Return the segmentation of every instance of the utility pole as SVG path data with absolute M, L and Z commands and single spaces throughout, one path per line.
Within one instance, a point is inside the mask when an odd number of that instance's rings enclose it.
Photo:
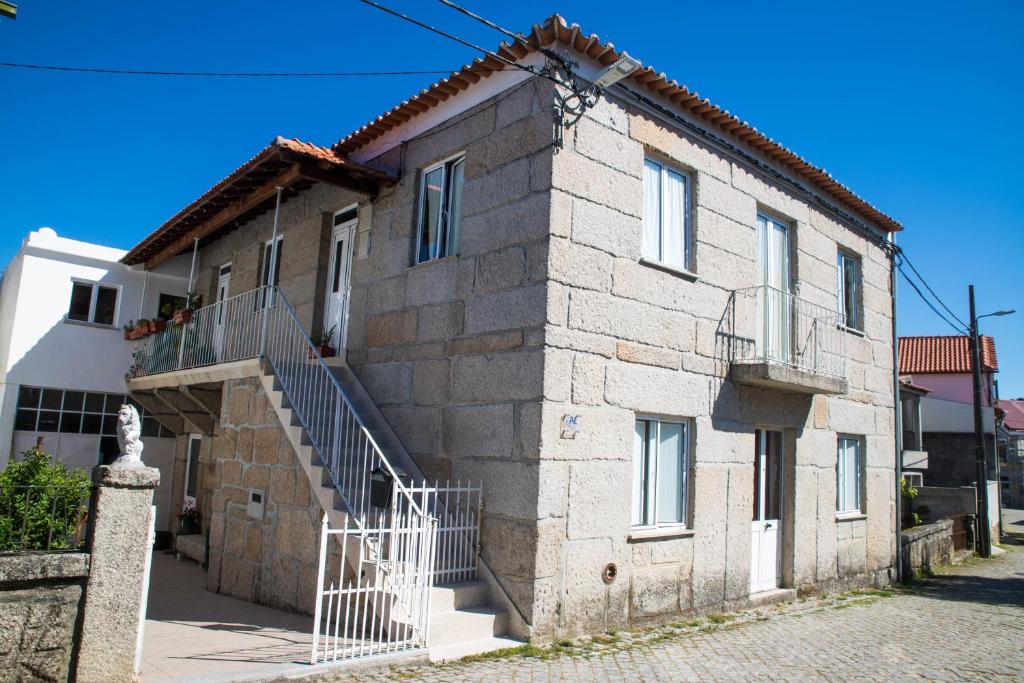
M 975 443 L 978 508 L 979 554 L 986 558 L 991 556 L 991 529 L 989 523 L 989 507 L 987 493 L 987 470 L 982 415 L 981 390 L 980 341 L 975 307 L 974 288 L 972 283 L 969 287 L 970 328 L 970 345 L 973 385 Z

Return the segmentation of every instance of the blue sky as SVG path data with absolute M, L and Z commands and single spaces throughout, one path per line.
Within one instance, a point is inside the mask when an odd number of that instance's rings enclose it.
M 997 336 L 1003 397 L 1024 396 L 1024 358 L 1016 351 L 1024 332 L 1020 263 L 1024 252 L 1024 193 L 1020 188 L 1024 143 L 1016 129 L 1024 103 L 1019 32 L 1024 16 L 1021 3 L 906 2 L 648 3 L 633 5 L 595 0 L 488 2 L 465 0 L 465 5 L 513 29 L 525 31 L 555 10 L 702 93 L 821 167 L 907 226 L 898 240 L 942 298 L 963 318 L 967 317 L 966 284 L 977 285 L 979 313 L 1002 308 L 1022 308 L 1019 315 L 983 321 L 983 331 Z M 66 74 L 0 69 L 0 104 L 5 138 L 0 157 L 0 263 L 7 262 L 28 230 L 47 224 L 63 235 L 127 248 L 279 134 L 329 144 L 429 82 L 426 75 L 365 79 L 208 79 Z M 452 69 L 472 59 L 473 52 L 351 0 L 286 3 L 241 2 L 95 3 L 20 0 L 17 21 L 0 20 L 0 61 L 167 70 L 375 70 Z M 385 0 L 390 4 L 490 48 L 500 36 L 431 0 Z M 900 334 L 948 334 L 952 331 L 901 285 Z

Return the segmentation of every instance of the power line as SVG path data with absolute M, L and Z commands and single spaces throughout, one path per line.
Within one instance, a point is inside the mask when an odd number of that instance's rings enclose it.
M 897 254 L 898 259 L 897 264 L 897 268 L 905 280 L 918 295 L 925 304 L 941 319 L 945 322 L 959 334 L 969 334 L 969 330 L 965 327 L 959 327 L 947 318 L 923 293 L 917 285 L 907 274 L 902 268 L 902 264 L 905 259 L 899 254 Z
M 415 25 L 494 58 L 508 65 L 522 70 L 537 76 L 542 76 L 557 83 L 558 81 L 549 74 L 539 68 L 521 64 L 513 60 L 508 59 L 494 52 L 409 16 L 385 6 L 372 0 L 358 0 L 361 2 L 395 17 L 402 19 Z
M 449 0 L 437 0 L 446 6 L 487 26 L 503 34 L 527 47 L 532 49 L 525 36 L 520 33 L 509 30 Z M 544 54 L 565 64 L 565 58 L 557 53 L 540 46 L 540 51 Z
M 451 74 L 450 70 L 367 71 L 307 72 L 229 72 L 207 71 L 172 71 L 68 66 L 6 62 L 0 62 L 0 67 L 66 72 L 128 75 L 195 77 L 359 77 L 422 75 L 442 75 Z
M 965 328 L 969 328 L 969 325 L 959 318 L 942 300 L 928 284 L 927 282 L 913 264 L 903 249 L 897 247 L 899 254 L 916 275 L 920 281 L 944 309 L 961 325 Z

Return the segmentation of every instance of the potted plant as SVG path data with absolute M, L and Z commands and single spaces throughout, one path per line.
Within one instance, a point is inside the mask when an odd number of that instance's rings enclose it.
M 323 358 L 333 357 L 336 353 L 335 348 L 330 345 L 336 328 L 336 324 L 328 329 L 323 331 L 313 340 L 316 351 Z M 312 349 L 309 352 L 309 357 L 312 359 L 315 355 Z
M 194 503 L 186 503 L 182 508 L 181 513 L 178 515 L 180 524 L 178 533 L 182 535 L 200 533 L 201 521 L 200 515 Z
M 150 335 L 150 321 L 144 318 L 138 320 L 134 329 L 134 339 L 140 339 Z
M 150 334 L 158 334 L 164 331 L 166 324 L 165 320 L 158 318 L 156 318 L 149 321 L 149 330 Z
M 124 338 L 127 342 L 135 339 L 134 335 L 135 321 L 130 319 L 123 327 L 124 333 Z
M 175 310 L 173 314 L 173 323 L 176 325 L 184 325 L 191 322 L 193 311 L 200 306 L 201 298 L 196 292 L 188 292 L 186 295 L 183 308 Z

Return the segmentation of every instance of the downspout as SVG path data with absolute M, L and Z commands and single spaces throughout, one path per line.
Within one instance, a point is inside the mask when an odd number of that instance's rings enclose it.
M 902 496 L 901 492 L 902 472 L 902 415 L 900 395 L 899 367 L 898 360 L 899 344 L 897 330 L 897 250 L 894 233 L 889 233 L 887 238 L 889 243 L 891 290 L 892 296 L 893 382 L 894 391 L 895 433 L 895 485 L 896 519 L 895 529 L 896 539 L 896 563 L 897 581 L 901 583 L 904 579 L 902 558 L 903 552 L 901 539 L 902 525 Z
M 144 281 L 140 300 L 138 318 L 136 319 L 140 319 L 143 317 L 144 309 L 148 286 L 148 281 L 150 272 L 147 268 L 144 272 Z M 159 316 L 159 310 L 158 313 Z
M 187 291 L 186 295 L 187 299 L 193 292 L 194 280 L 198 250 L 198 245 L 199 239 L 198 237 L 194 239 L 194 245 Z

